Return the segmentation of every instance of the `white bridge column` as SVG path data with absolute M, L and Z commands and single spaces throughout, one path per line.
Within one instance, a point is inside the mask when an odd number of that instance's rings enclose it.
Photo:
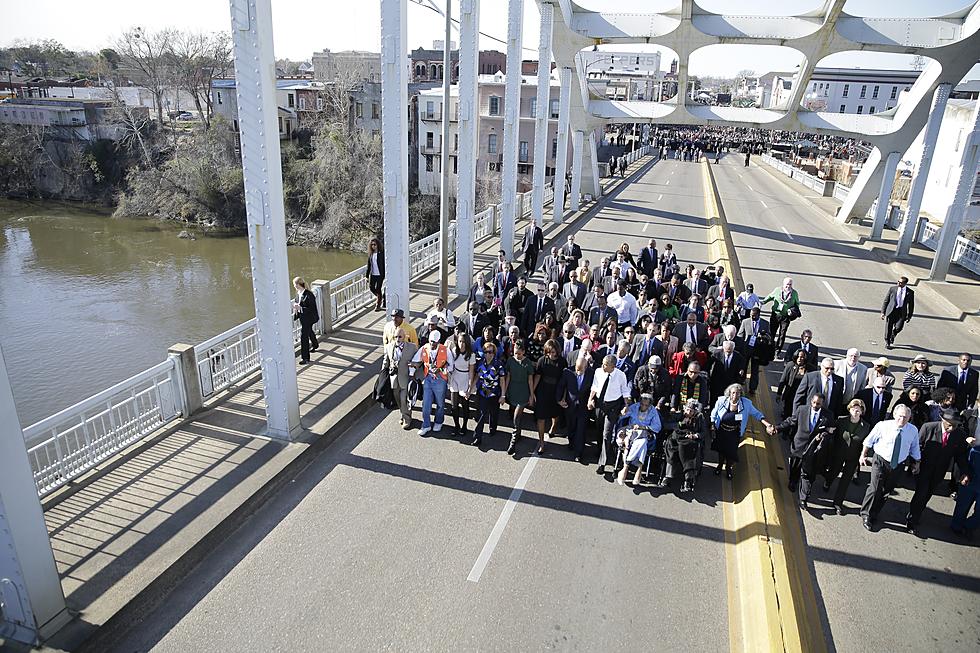
M 501 199 L 501 226 L 500 249 L 504 250 L 508 259 L 513 259 L 517 207 L 516 202 L 517 184 L 518 146 L 520 123 L 521 79 L 523 9 L 523 0 L 509 0 L 508 10 L 507 58 L 504 109 L 504 142 Z
M 0 617 L 0 631 L 12 640 L 28 644 L 35 644 L 50 636 L 71 619 L 66 604 L 28 457 L 23 433 L 17 414 L 2 351 L 0 349 L 0 580 L 0 601 L 4 605 Z
M 968 135 L 961 159 L 958 182 L 952 203 L 948 209 L 938 237 L 938 244 L 930 273 L 930 281 L 945 281 L 956 243 L 963 221 L 965 212 L 976 180 L 978 167 L 980 163 L 980 101 L 974 107 L 974 117 L 972 133 Z
M 476 153 L 478 146 L 478 54 L 479 0 L 461 0 L 459 31 L 460 41 L 459 64 L 459 132 L 457 209 L 456 218 L 456 293 L 467 296 L 473 275 L 474 245 L 473 241 L 476 179 Z
M 553 210 L 553 222 L 560 225 L 563 219 L 566 194 L 565 181 L 568 162 L 569 121 L 570 103 L 571 69 L 563 66 L 559 71 L 560 94 L 559 99 L 558 140 L 556 159 Z
M 896 251 L 896 258 L 900 259 L 908 256 L 916 229 L 920 207 L 945 109 L 952 85 L 945 83 L 938 85 L 934 93 L 933 102 L 923 135 L 923 148 L 920 162 L 914 173 L 909 194 L 906 215 L 901 227 L 901 231 Z
M 582 161 L 584 154 L 584 132 L 580 130 L 573 131 L 572 170 L 570 209 L 577 212 L 580 208 L 582 175 Z
M 593 192 L 593 198 L 597 199 L 601 196 L 602 192 L 598 163 L 596 134 L 594 130 L 589 132 L 589 158 Z
M 261 364 L 268 436 L 290 440 L 301 431 L 299 409 L 291 301 L 292 297 L 287 256 L 276 91 L 276 80 L 271 5 L 269 0 L 231 0 L 230 4 L 246 208 L 259 359 Z
M 386 280 L 386 299 L 388 309 L 399 308 L 410 314 L 409 299 L 408 164 L 408 84 L 409 60 L 407 54 L 407 0 L 381 0 L 382 120 L 384 233 Z M 452 71 L 443 71 L 448 75 Z
M 872 228 L 870 236 L 871 240 L 880 240 L 890 207 L 890 199 L 894 184 L 897 165 L 901 156 L 900 152 L 891 152 L 886 159 L 882 177 L 878 200 L 873 218 Z
M 550 147 L 549 142 L 551 44 L 553 21 L 553 5 L 541 1 L 539 4 L 540 14 L 537 83 L 535 124 L 535 141 L 532 194 L 532 213 L 535 224 L 543 226 L 544 200 L 544 193 L 546 181 L 546 170 Z

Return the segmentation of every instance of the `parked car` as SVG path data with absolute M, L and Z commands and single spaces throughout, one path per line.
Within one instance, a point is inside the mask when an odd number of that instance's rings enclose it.
M 195 120 L 195 116 L 189 112 L 181 112 L 177 117 L 178 120 L 186 121 L 191 120 Z

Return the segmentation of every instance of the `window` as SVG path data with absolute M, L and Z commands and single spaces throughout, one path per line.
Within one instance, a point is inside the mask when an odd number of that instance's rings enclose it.
M 426 101 L 426 118 L 430 119 L 434 118 L 434 101 Z
M 839 113 L 845 113 L 846 107 L 844 104 L 841 104 L 839 108 Z
M 434 137 L 433 132 L 427 132 L 426 135 L 426 147 L 430 149 L 434 147 Z
M 860 94 L 859 98 L 863 99 L 866 97 L 867 85 L 862 85 L 861 88 Z
M 379 119 L 380 117 L 380 108 L 378 104 L 376 103 L 372 103 L 372 119 Z
M 550 103 L 550 117 L 556 120 L 559 116 L 559 100 L 553 99 Z
M 363 103 L 359 102 L 358 102 L 356 103 L 355 104 L 355 114 L 356 118 L 363 118 Z
M 454 151 L 458 151 L 458 145 L 459 137 L 458 133 L 454 133 Z
M 557 154 L 557 149 L 558 143 L 557 139 L 553 139 L 552 142 L 551 152 L 551 156 L 552 158 L 556 158 Z
M 879 90 L 879 85 L 875 85 L 873 88 L 872 95 L 872 99 L 876 99 L 878 98 Z
M 280 133 L 283 132 L 283 120 L 281 116 L 278 119 L 278 128 Z
M 324 108 L 324 101 L 322 97 L 317 97 L 316 100 L 316 107 L 317 111 L 322 111 Z
M 452 170 L 453 174 L 458 174 L 457 170 L 458 162 L 458 157 L 452 157 L 453 164 L 453 168 Z
M 221 92 L 217 90 L 216 94 L 217 104 L 221 105 L 223 103 L 222 98 Z
M 500 115 L 500 98 L 496 96 L 491 96 L 489 99 L 489 115 L 494 116 Z
M 293 93 L 288 93 L 287 96 L 287 106 L 292 109 L 295 105 L 295 97 Z
M 893 86 L 891 90 L 890 97 L 891 101 L 892 100 L 896 99 L 897 93 L 897 86 Z
M 862 114 L 863 112 L 863 105 L 858 105 L 856 113 L 858 114 Z
M 842 97 L 848 97 L 849 89 L 849 84 L 844 84 L 843 88 Z
M 237 132 L 239 129 L 238 119 L 233 119 L 233 124 L 234 130 Z
M 305 110 L 306 108 L 306 98 L 304 97 L 300 97 L 298 101 L 300 110 Z
M 526 163 L 529 157 L 529 149 L 527 141 L 519 141 L 519 161 Z
M 869 114 L 874 114 L 875 112 L 875 108 L 873 105 L 869 107 Z
M 531 98 L 530 101 L 530 117 L 535 119 L 536 115 L 536 108 L 537 110 L 536 102 L 536 98 Z
M 817 88 L 817 84 L 818 83 L 814 82 L 812 84 L 811 92 L 816 92 Z
M 491 133 L 488 137 L 488 154 L 497 154 L 497 147 L 498 137 L 496 133 Z
M 426 155 L 425 158 L 426 172 L 433 172 L 433 155 Z

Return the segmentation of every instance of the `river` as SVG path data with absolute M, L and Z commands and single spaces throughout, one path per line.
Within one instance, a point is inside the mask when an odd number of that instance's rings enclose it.
M 168 347 L 178 342 L 196 344 L 254 317 L 247 237 L 241 236 L 212 236 L 193 231 L 196 240 L 177 238 L 181 225 L 149 219 L 113 218 L 95 208 L 52 202 L 0 202 L 0 338 L 21 424 L 25 427 L 165 359 Z M 363 258 L 348 252 L 289 247 L 290 276 L 302 276 L 309 282 L 317 278 L 333 279 L 363 264 Z

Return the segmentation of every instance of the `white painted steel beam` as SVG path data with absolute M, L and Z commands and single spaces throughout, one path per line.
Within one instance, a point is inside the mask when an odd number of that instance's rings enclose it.
M 381 0 L 382 121 L 384 238 L 386 273 L 385 292 L 388 309 L 401 308 L 408 315 L 410 310 L 409 299 L 408 164 L 408 86 L 410 61 L 408 57 L 406 0 Z
M 474 227 L 476 176 L 476 154 L 478 150 L 478 39 L 480 0 L 461 0 L 459 30 L 460 43 L 459 60 L 459 115 L 458 132 L 459 136 L 456 219 L 456 293 L 461 296 L 467 295 L 474 272 Z
M 569 128 L 571 69 L 564 67 L 558 69 L 560 89 L 559 104 L 558 139 L 554 187 L 553 214 L 553 222 L 560 225 L 564 216 L 566 193 L 565 179 L 568 166 Z
M 0 348 L 0 601 L 4 607 L 0 615 L 0 633 L 11 640 L 33 645 L 50 636 L 71 620 L 61 584 L 27 452 L 24 435 L 17 413 L 2 350 Z
M 443 53 L 443 97 L 441 113 L 441 131 L 440 168 L 441 172 L 440 195 L 440 210 L 439 269 L 440 289 L 439 296 L 448 302 L 448 281 L 450 272 L 449 257 L 449 204 L 451 196 L 450 157 L 451 148 L 450 135 L 450 126 L 453 115 L 451 93 L 452 64 L 450 43 L 452 24 L 451 1 L 447 0 L 444 11 L 445 23 L 445 33 Z
M 958 236 L 962 227 L 965 213 L 976 181 L 978 166 L 980 166 L 980 101 L 974 105 L 973 128 L 966 140 L 961 159 L 958 180 L 954 197 L 945 217 L 938 238 L 938 243 L 929 278 L 933 281 L 945 281 Z
M 870 236 L 871 240 L 880 240 L 890 208 L 890 198 L 893 190 L 897 166 L 902 154 L 898 152 L 891 152 L 885 160 L 875 213 L 873 217 L 871 232 Z
M 518 147 L 520 120 L 521 74 L 523 19 L 523 0 L 508 0 L 507 58 L 504 109 L 504 141 L 501 198 L 501 226 L 500 249 L 504 250 L 508 259 L 513 259 L 517 208 L 516 200 L 518 177 Z
M 922 199 L 946 106 L 952 86 L 952 84 L 939 84 L 934 93 L 932 107 L 928 118 L 923 136 L 923 145 L 921 159 L 915 170 L 910 189 L 905 218 L 901 227 L 901 231 L 896 251 L 896 258 L 903 258 L 908 256 L 916 228 Z
M 543 226 L 544 202 L 544 193 L 546 181 L 546 170 L 550 147 L 549 141 L 551 45 L 553 22 L 553 6 L 546 2 L 539 2 L 540 18 L 535 124 L 535 141 L 532 192 L 532 212 L 535 223 L 539 226 Z
M 261 362 L 268 436 L 290 440 L 301 432 L 293 333 L 292 296 L 287 256 L 276 90 L 276 79 L 271 6 L 270 0 L 231 0 L 230 4 L 246 210 L 259 357 Z
M 570 209 L 577 212 L 580 208 L 582 181 L 582 169 L 584 154 L 584 132 L 580 130 L 575 130 L 572 135 L 572 173 L 571 186 Z
M 591 184 L 593 197 L 598 199 L 601 195 L 600 175 L 598 165 L 598 156 L 596 135 L 594 130 L 589 132 L 589 149 L 588 153 L 591 175 Z

